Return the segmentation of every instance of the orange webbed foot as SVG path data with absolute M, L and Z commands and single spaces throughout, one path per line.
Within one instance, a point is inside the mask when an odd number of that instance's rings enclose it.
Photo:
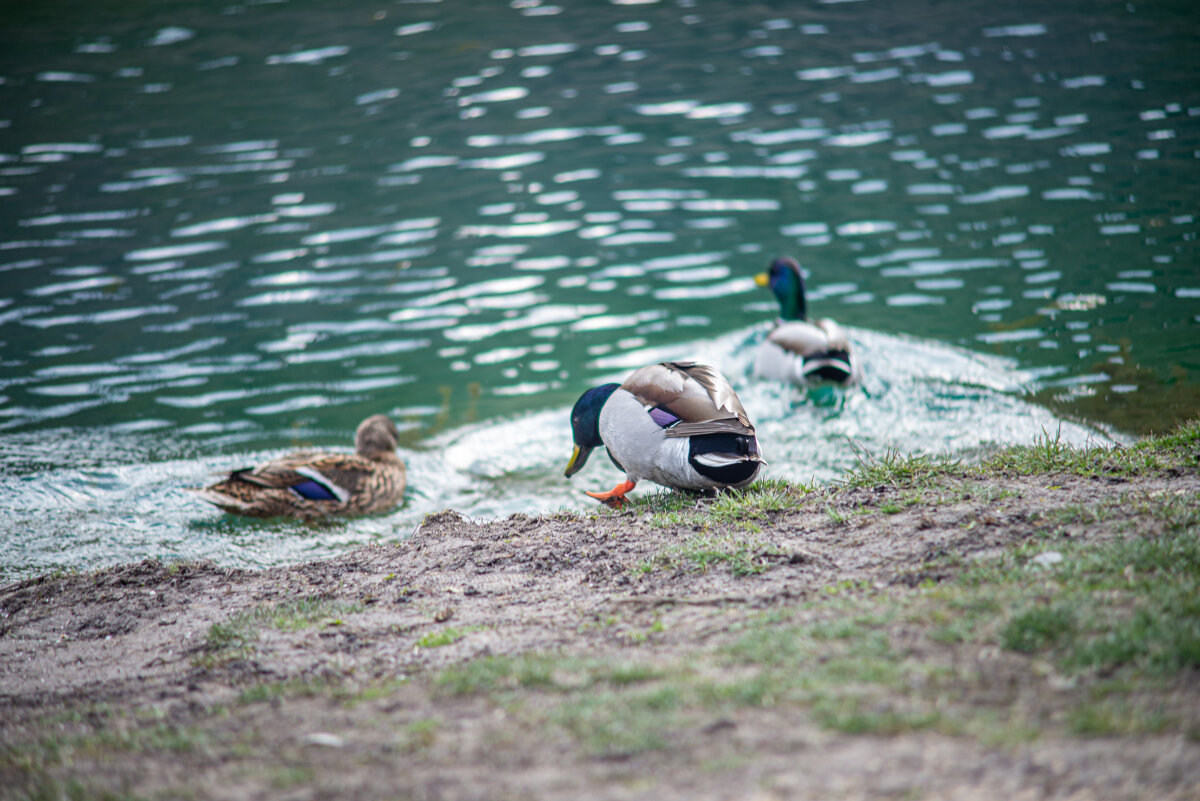
M 625 494 L 633 490 L 637 486 L 635 482 L 627 480 L 618 485 L 611 490 L 606 492 L 586 492 L 587 495 L 614 509 L 620 509 L 625 502 Z

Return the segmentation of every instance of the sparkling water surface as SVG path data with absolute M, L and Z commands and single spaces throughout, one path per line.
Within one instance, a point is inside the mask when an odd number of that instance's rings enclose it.
M 583 389 L 660 358 L 705 358 L 728 373 L 758 426 L 773 476 L 828 479 L 855 463 L 855 449 L 965 453 L 1050 432 L 1080 444 L 1161 429 L 1200 410 L 1200 264 L 1196 245 L 1200 142 L 1200 18 L 1190 4 L 827 2 L 342 3 L 118 3 L 92 9 L 53 0 L 2 13 L 0 70 L 0 579 L 149 557 L 206 557 L 228 565 L 273 565 L 406 536 L 426 513 L 450 507 L 475 517 L 588 506 L 580 491 L 612 487 L 618 473 L 599 458 L 568 483 L 569 406 Z M 295 447 L 348 449 L 359 419 L 384 411 L 400 424 L 411 486 L 406 506 L 387 516 L 316 526 L 230 519 L 184 490 Z M 845 323 L 864 360 L 865 385 L 851 391 L 785 388 L 753 381 L 748 366 L 777 306 L 751 278 L 776 254 L 794 254 L 809 274 L 811 311 Z

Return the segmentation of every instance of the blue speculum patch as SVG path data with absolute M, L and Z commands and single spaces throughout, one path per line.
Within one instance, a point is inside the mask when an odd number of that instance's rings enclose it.
M 663 428 L 669 427 L 679 421 L 680 418 L 662 408 L 657 407 L 650 409 L 648 413 L 657 425 Z
M 330 501 L 337 500 L 336 496 L 326 487 L 319 483 L 313 480 L 309 480 L 291 487 L 291 490 L 301 497 L 308 500 L 325 501 Z

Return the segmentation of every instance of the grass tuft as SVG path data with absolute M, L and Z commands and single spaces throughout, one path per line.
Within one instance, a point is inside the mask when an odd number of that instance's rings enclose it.
M 1075 612 L 1070 606 L 1059 604 L 1052 606 L 1036 606 L 1013 617 L 1006 623 L 1001 632 L 1001 642 L 1004 648 L 1023 653 L 1034 653 L 1057 644 L 1075 628 Z
M 989 630 L 988 620 L 1002 619 L 995 638 L 1002 647 L 1015 652 L 1047 658 L 1066 675 L 1126 673 L 1135 677 L 1166 676 L 1200 668 L 1200 541 L 1196 517 L 1183 514 L 1173 497 L 1163 505 L 1172 516 L 1161 532 L 1138 532 L 1121 539 L 1088 546 L 1060 545 L 1064 560 L 1048 571 L 1034 566 L 1019 554 L 993 564 L 974 567 L 957 580 L 963 599 L 974 598 L 975 608 L 957 622 L 959 632 Z M 1037 570 L 1040 580 L 1039 595 L 1053 602 L 1025 600 L 1031 570 Z
M 921 454 L 903 455 L 892 449 L 885 450 L 881 456 L 875 456 L 861 448 L 855 447 L 857 467 L 845 474 L 839 483 L 846 488 L 870 488 L 878 486 L 889 486 L 897 488 L 927 488 L 946 477 L 961 475 L 965 471 L 959 460 L 941 456 L 935 457 Z
M 1181 424 L 1174 432 L 1165 435 L 1148 437 L 1126 446 L 1080 448 L 1063 441 L 1059 430 L 1052 434 L 1045 430 L 1031 445 L 1012 446 L 999 451 L 981 465 L 980 472 L 996 472 L 1029 475 L 1047 473 L 1064 473 L 1088 477 L 1107 475 L 1129 476 L 1158 474 L 1180 467 L 1195 469 L 1200 467 L 1200 419 Z
M 705 573 L 718 566 L 726 567 L 733 575 L 741 577 L 759 574 L 768 569 L 783 553 L 777 546 L 754 541 L 731 533 L 713 532 L 706 527 L 703 531 L 691 537 L 678 546 L 671 547 L 639 565 L 636 570 L 640 572 L 651 572 L 660 567 Z
M 362 611 L 362 606 L 355 603 L 346 603 L 313 596 L 257 607 L 240 613 L 225 621 L 212 624 L 206 634 L 203 652 L 194 662 L 201 667 L 217 667 L 238 659 L 246 659 L 251 655 L 259 638 L 259 627 L 267 626 L 283 631 L 299 631 L 321 622 L 337 625 L 341 623 L 341 616 Z
M 811 493 L 818 489 L 815 482 L 808 484 L 795 483 L 780 479 L 768 479 L 758 481 L 745 488 L 729 490 L 721 493 L 714 499 L 692 493 L 677 491 L 664 491 L 631 498 L 630 509 L 649 518 L 648 522 L 655 527 L 691 524 L 709 521 L 745 526 L 750 521 L 769 519 L 771 513 L 795 508 Z
M 433 648 L 446 646 L 458 642 L 472 632 L 480 630 L 480 627 L 446 627 L 437 631 L 427 633 L 417 640 L 416 646 L 423 648 Z

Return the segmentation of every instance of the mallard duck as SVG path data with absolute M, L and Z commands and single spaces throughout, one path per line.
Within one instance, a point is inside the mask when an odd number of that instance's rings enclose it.
M 755 429 L 728 380 L 712 367 L 692 362 L 667 362 L 639 368 L 621 384 L 611 383 L 586 390 L 576 403 L 570 416 L 575 447 L 564 474 L 569 478 L 581 470 L 594 447 L 605 446 L 613 463 L 626 474 L 626 480 L 607 492 L 586 494 L 618 509 L 639 480 L 646 479 L 670 488 L 705 491 L 745 486 L 754 479 L 763 463 Z
M 801 383 L 822 379 L 842 384 L 854 383 L 860 375 L 849 341 L 841 327 L 831 319 L 809 320 L 807 316 L 804 279 L 797 261 L 787 257 L 774 259 L 768 272 L 755 275 L 756 285 L 770 288 L 780 303 L 780 318 L 756 352 L 755 373 L 765 378 Z
M 192 490 L 203 499 L 233 514 L 260 517 L 282 516 L 309 519 L 338 515 L 355 515 L 386 511 L 402 500 L 406 484 L 404 463 L 396 454 L 398 432 L 393 422 L 385 415 L 372 415 L 358 426 L 355 439 L 356 454 L 297 452 L 255 467 L 237 470 L 221 481 L 210 486 Z

